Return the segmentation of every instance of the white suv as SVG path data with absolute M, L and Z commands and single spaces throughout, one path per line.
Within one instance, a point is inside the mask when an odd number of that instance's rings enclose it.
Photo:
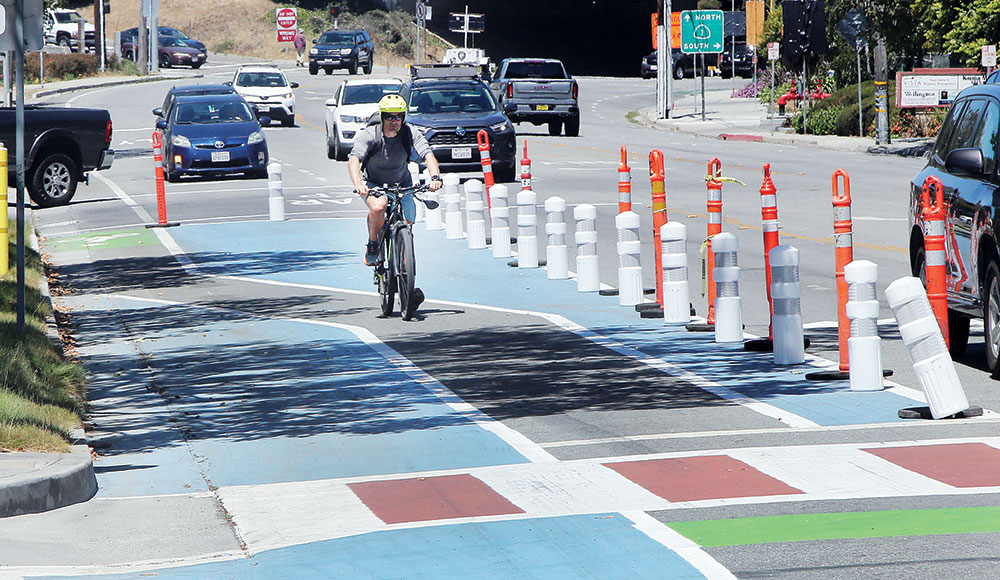
M 295 82 L 289 83 L 282 71 L 276 65 L 242 65 L 236 72 L 231 84 L 237 93 L 241 95 L 257 112 L 259 116 L 266 116 L 272 119 L 280 119 L 284 126 L 289 127 L 294 125 L 294 117 L 295 97 L 292 90 L 300 86 Z
M 354 79 L 344 81 L 338 88 L 332 98 L 326 101 L 326 129 L 328 158 L 344 161 L 352 149 L 357 133 L 366 127 L 370 117 L 378 111 L 378 103 L 381 98 L 390 94 L 400 94 L 404 84 L 398 79 Z

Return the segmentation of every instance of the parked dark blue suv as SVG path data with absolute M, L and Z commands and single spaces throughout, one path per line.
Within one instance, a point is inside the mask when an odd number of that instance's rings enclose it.
M 515 180 L 516 137 L 514 127 L 497 101 L 489 87 L 478 75 L 475 66 L 416 65 L 411 68 L 412 77 L 403 91 L 408 104 L 406 122 L 421 131 L 427 140 L 442 170 L 451 172 L 482 171 L 477 135 L 480 130 L 485 130 L 489 136 L 493 173 L 496 182 L 511 182 Z
M 1000 203 L 1000 164 L 998 160 L 998 141 L 1000 137 L 1000 85 L 988 84 L 966 88 L 956 98 L 939 134 L 926 166 L 912 179 L 909 218 L 911 232 L 909 250 L 913 276 L 923 277 L 926 262 L 922 227 L 921 196 L 923 185 L 930 175 L 941 180 L 947 210 L 946 227 L 946 259 L 950 347 L 953 354 L 961 353 L 967 345 L 971 318 L 983 318 L 986 341 L 986 364 L 995 378 L 1000 377 L 1000 249 L 1000 220 L 996 218 Z

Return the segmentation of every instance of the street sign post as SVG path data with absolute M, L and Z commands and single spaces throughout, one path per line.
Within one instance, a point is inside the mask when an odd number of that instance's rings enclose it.
M 293 42 L 297 28 L 297 12 L 295 8 L 277 8 L 276 14 L 277 42 Z
M 983 45 L 981 48 L 981 64 L 982 66 L 990 69 L 996 67 L 997 63 L 997 58 L 996 45 Z
M 720 10 L 696 10 L 681 12 L 681 51 L 690 54 L 718 53 L 723 50 L 724 28 L 724 13 Z

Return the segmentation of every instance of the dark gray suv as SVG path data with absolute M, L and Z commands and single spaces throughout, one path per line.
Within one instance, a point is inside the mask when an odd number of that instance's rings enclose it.
M 983 318 L 986 341 L 986 364 L 995 378 L 1000 376 L 1000 226 L 996 213 L 1000 204 L 1000 177 L 997 160 L 1000 135 L 1000 85 L 981 85 L 967 88 L 958 95 L 940 131 L 927 166 L 912 179 L 909 220 L 911 230 L 909 250 L 913 276 L 922 276 L 926 264 L 921 215 L 921 191 L 927 177 L 935 176 L 941 180 L 947 209 L 946 234 L 946 258 L 950 346 L 953 354 L 961 353 L 968 343 L 970 318 Z
M 357 74 L 359 68 L 366 74 L 371 74 L 374 61 L 374 47 L 371 37 L 367 31 L 363 29 L 356 30 L 331 30 L 323 33 L 318 39 L 314 40 L 314 46 L 310 49 L 309 58 L 309 73 L 315 76 L 321 68 L 329 75 L 336 69 L 347 69 L 349 74 Z

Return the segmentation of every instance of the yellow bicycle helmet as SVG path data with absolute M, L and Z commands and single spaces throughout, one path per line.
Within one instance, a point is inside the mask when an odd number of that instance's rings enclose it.
M 390 94 L 381 98 L 378 104 L 380 113 L 383 114 L 405 114 L 407 106 L 405 101 L 399 94 Z

